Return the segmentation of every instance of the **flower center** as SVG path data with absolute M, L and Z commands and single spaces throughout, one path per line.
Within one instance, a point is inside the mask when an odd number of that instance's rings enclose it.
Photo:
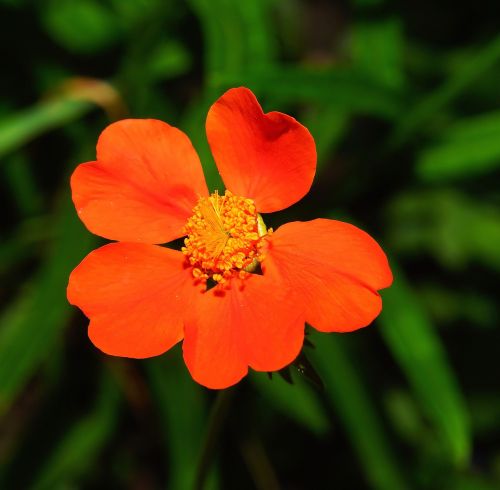
M 192 268 L 193 277 L 205 282 L 208 278 L 222 284 L 235 275 L 244 278 L 251 272 L 255 271 L 259 263 L 263 260 L 262 247 L 264 243 L 264 239 L 272 230 L 267 231 L 262 219 L 257 212 L 253 200 L 235 195 L 228 191 L 221 197 L 217 191 L 207 198 L 201 198 L 193 210 L 193 215 L 187 222 L 184 229 L 187 235 L 182 250 Z

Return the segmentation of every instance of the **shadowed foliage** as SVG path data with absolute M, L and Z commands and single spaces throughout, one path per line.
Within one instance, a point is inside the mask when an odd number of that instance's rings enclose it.
M 460 5 L 450 1 L 391 2 L 387 0 L 256 0 L 239 2 L 227 0 L 0 0 L 0 52 L 3 66 L 0 89 L 0 489 L 118 488 L 143 489 L 316 489 L 329 488 L 493 490 L 500 487 L 500 395 L 498 384 L 500 229 L 500 4 L 494 0 Z M 97 136 L 113 120 L 128 117 L 161 119 L 187 132 L 200 157 L 210 191 L 223 188 L 207 144 L 204 125 L 208 107 L 228 88 L 246 85 L 257 95 L 265 111 L 277 110 L 294 116 L 309 129 L 317 142 L 318 168 L 311 192 L 300 203 L 269 218 L 268 226 L 321 217 L 349 221 L 369 232 L 386 249 L 394 274 L 394 286 L 381 292 L 385 309 L 372 326 L 349 334 L 318 334 L 309 329 L 302 356 L 286 370 L 271 374 L 253 372 L 223 398 L 193 382 L 183 364 L 180 345 L 157 359 L 138 360 L 111 358 L 96 350 L 86 336 L 87 319 L 65 299 L 68 274 L 89 251 L 102 243 L 79 222 L 69 191 L 69 177 L 77 164 L 94 159 Z

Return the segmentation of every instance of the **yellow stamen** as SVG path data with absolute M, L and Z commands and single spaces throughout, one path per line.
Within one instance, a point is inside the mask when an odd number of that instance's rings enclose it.
M 228 191 L 222 197 L 217 192 L 206 198 L 201 198 L 193 210 L 193 215 L 187 222 L 184 230 L 187 235 L 182 250 L 192 268 L 193 277 L 204 282 L 209 278 L 218 283 L 222 284 L 235 275 L 243 279 L 253 272 L 262 260 L 261 250 L 264 244 L 264 239 L 272 230 L 268 232 L 261 217 L 257 212 L 253 200 L 237 196 Z

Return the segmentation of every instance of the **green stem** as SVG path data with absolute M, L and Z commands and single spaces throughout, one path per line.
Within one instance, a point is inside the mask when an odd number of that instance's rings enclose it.
M 194 485 L 194 490 L 203 490 L 206 478 L 212 462 L 219 435 L 228 412 L 231 400 L 235 391 L 234 389 L 226 389 L 218 392 L 211 412 L 207 430 L 199 458 L 196 471 Z

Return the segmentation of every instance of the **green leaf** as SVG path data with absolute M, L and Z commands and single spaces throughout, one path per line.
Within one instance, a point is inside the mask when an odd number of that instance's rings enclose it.
M 169 458 L 168 465 L 168 488 L 174 490 L 191 490 L 193 486 L 195 469 L 203 440 L 207 418 L 206 404 L 203 389 L 191 379 L 184 365 L 178 350 L 170 351 L 168 356 L 147 361 L 147 369 L 161 424 L 163 435 Z
M 101 382 L 100 393 L 95 408 L 92 413 L 74 423 L 58 443 L 52 453 L 45 457 L 40 471 L 34 480 L 30 490 L 41 490 L 57 488 L 68 488 L 82 477 L 86 476 L 88 472 L 95 464 L 99 457 L 101 451 L 116 427 L 119 396 L 114 382 L 105 376 Z
M 389 240 L 394 249 L 402 253 L 420 254 L 424 251 L 428 251 L 447 268 L 458 269 L 466 267 L 469 263 L 478 262 L 490 268 L 500 269 L 500 212 L 495 205 L 478 202 L 455 190 L 439 189 L 428 192 L 407 193 L 394 200 L 389 211 L 389 221 L 391 225 L 389 232 Z
M 354 25 L 352 35 L 352 52 L 353 62 L 356 68 L 375 81 L 389 88 L 401 89 L 404 81 L 402 67 L 404 46 L 403 41 L 402 26 L 400 20 L 396 18 L 373 22 L 361 22 Z
M 469 460 L 471 444 L 471 437 L 467 409 L 461 392 L 440 340 L 425 311 L 421 307 L 406 280 L 403 272 L 392 263 L 395 281 L 391 287 L 383 292 L 384 305 L 380 320 L 380 331 L 386 343 L 406 376 L 422 407 L 441 439 L 443 446 L 443 459 L 447 459 L 459 466 L 465 465 Z
M 234 7 L 232 8 L 227 0 L 217 0 L 213 2 L 208 0 L 190 0 L 190 4 L 200 20 L 202 26 L 203 32 L 205 51 L 205 71 L 208 76 L 214 72 L 223 71 L 237 71 L 241 68 L 244 58 L 244 37 L 234 13 Z M 213 15 L 215 10 L 218 15 Z
M 422 417 L 417 405 L 412 398 L 410 393 L 400 390 L 392 390 L 386 394 L 384 404 L 392 425 L 395 429 L 400 437 L 407 442 L 415 446 L 422 443 L 424 438 L 428 435 L 429 431 Z
M 189 53 L 182 44 L 172 41 L 167 41 L 156 46 L 150 54 L 149 59 L 145 61 L 144 71 L 143 76 L 147 76 L 150 80 L 155 81 L 170 79 L 185 73 L 191 67 L 191 58 Z
M 93 105 L 87 102 L 66 98 L 56 98 L 44 102 L 18 113 L 0 118 L 0 158 L 42 134 L 55 128 L 60 127 L 80 117 L 91 110 Z
M 48 32 L 56 42 L 71 52 L 88 54 L 95 53 L 108 47 L 118 40 L 120 34 L 120 30 L 117 16 L 102 3 L 92 0 L 53 0 L 44 5 L 42 19 Z
M 179 15 L 177 12 L 184 13 L 183 9 L 179 5 L 174 2 L 162 0 L 129 0 L 124 2 L 123 0 L 107 0 L 114 15 L 118 17 L 124 27 L 132 32 L 139 26 L 144 26 L 144 22 L 154 16 L 162 15 L 164 13 L 169 17 L 176 19 Z M 169 38 L 173 38 L 172 34 L 168 33 Z
M 254 0 L 250 2 L 224 2 L 228 5 L 234 5 L 235 9 L 235 13 L 239 18 L 241 24 L 244 37 L 245 51 L 246 60 L 251 60 L 253 66 L 259 65 L 264 66 L 270 63 L 275 57 L 278 49 L 275 32 L 275 26 L 272 21 L 272 17 L 270 9 L 275 0 Z
M 500 167 L 500 111 L 490 113 L 457 121 L 441 135 L 441 141 L 434 145 L 422 151 L 417 160 L 417 172 L 422 179 L 435 182 L 456 178 L 466 178 L 492 171 Z
M 390 146 L 395 147 L 404 143 L 417 131 L 426 125 L 428 121 L 438 114 L 457 97 L 479 79 L 486 76 L 491 69 L 498 65 L 500 58 L 500 36 L 497 36 L 486 45 L 469 54 L 468 59 L 462 62 L 458 68 L 443 83 L 439 88 L 429 94 L 419 98 L 413 107 L 408 109 L 405 114 L 399 121 L 390 139 Z
M 212 87 L 212 77 L 223 74 L 238 73 L 247 65 L 258 66 L 266 65 L 272 57 L 275 50 L 275 43 L 269 23 L 269 12 L 270 0 L 254 0 L 250 2 L 234 2 L 230 0 L 190 0 L 190 3 L 201 21 L 204 35 L 206 50 L 205 54 L 206 64 L 206 73 L 209 78 L 208 85 Z
M 386 438 L 383 426 L 377 415 L 377 410 L 373 405 L 371 399 L 346 352 L 340 336 L 328 335 L 319 336 L 312 334 L 316 348 L 310 353 L 325 383 L 325 393 L 337 411 L 339 417 L 358 456 L 359 463 L 363 469 L 366 480 L 375 488 L 381 490 L 403 490 L 407 487 L 400 471 L 398 463 Z
M 47 217 L 36 218 L 28 219 L 19 224 L 12 234 L 4 238 L 0 241 L 0 275 L 5 274 L 19 262 L 37 255 L 40 251 L 41 245 L 48 241 L 50 229 Z
M 48 256 L 36 275 L 0 318 L 0 416 L 5 412 L 39 364 L 50 355 L 51 347 L 57 339 L 73 311 L 66 299 L 66 287 L 69 274 L 95 242 L 95 238 L 85 229 L 78 219 L 69 196 L 65 193 L 61 201 L 56 217 L 54 236 Z
M 33 173 L 26 155 L 18 153 L 5 160 L 4 168 L 4 176 L 7 186 L 10 191 L 18 209 L 23 217 L 32 216 L 42 213 L 42 197 L 34 178 Z
M 284 415 L 292 419 L 297 423 L 317 435 L 323 435 L 328 431 L 330 424 L 324 409 L 313 389 L 297 375 L 293 376 L 293 384 L 288 383 L 281 376 L 274 374 L 270 380 L 265 374 L 251 372 L 250 378 L 256 387 L 269 402 L 279 411 Z

